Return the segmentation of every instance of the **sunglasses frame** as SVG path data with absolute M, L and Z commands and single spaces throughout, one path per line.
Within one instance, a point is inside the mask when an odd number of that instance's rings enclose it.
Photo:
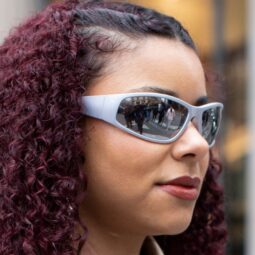
M 221 121 L 223 105 L 222 103 L 216 102 L 209 103 L 199 106 L 194 106 L 176 97 L 159 93 L 143 92 L 139 92 L 137 93 L 113 94 L 106 95 L 84 96 L 81 97 L 81 101 L 82 113 L 87 116 L 102 120 L 126 132 L 144 140 L 157 143 L 165 144 L 173 142 L 177 140 L 183 133 L 186 129 L 190 121 L 195 120 L 196 127 L 203 138 L 205 139 L 202 135 L 202 118 L 203 112 L 209 109 L 220 107 L 219 116 L 219 127 Z M 140 97 L 138 96 L 151 97 L 158 97 L 170 100 L 183 106 L 188 109 L 188 114 L 185 121 L 183 125 L 175 136 L 166 140 L 161 140 L 154 138 L 147 137 L 132 130 L 124 126 L 124 125 L 117 121 L 117 114 L 120 104 L 123 99 L 133 97 Z M 208 144 L 211 148 L 215 142 L 215 138 L 211 144 Z M 218 128 L 216 132 L 215 137 L 216 138 L 219 128 Z

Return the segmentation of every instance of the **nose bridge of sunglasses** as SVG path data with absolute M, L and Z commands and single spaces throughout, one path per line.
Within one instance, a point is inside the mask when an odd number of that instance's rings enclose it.
M 200 132 L 199 122 L 195 116 L 193 117 L 192 117 L 190 121 L 196 129 Z
M 200 110 L 197 106 L 191 106 L 190 110 L 190 114 L 191 114 L 190 120 L 196 128 L 200 134 L 202 134 L 202 130 L 201 115 L 202 114 Z

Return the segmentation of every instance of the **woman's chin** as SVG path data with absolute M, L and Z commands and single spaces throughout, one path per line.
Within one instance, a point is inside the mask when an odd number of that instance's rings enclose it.
M 166 223 L 159 228 L 158 229 L 154 235 L 177 235 L 182 233 L 185 232 L 190 225 L 192 217 L 189 218 L 184 219 L 186 220 L 181 220 L 169 223 L 170 224 L 166 224 Z

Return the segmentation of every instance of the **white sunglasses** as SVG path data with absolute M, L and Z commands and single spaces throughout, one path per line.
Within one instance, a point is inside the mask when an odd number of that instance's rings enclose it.
M 220 126 L 223 104 L 218 102 L 209 103 L 199 106 L 194 106 L 178 98 L 168 95 L 156 93 L 129 93 L 125 94 L 118 94 L 91 96 L 82 96 L 82 113 L 88 116 L 102 120 L 115 126 L 116 127 L 144 140 L 157 143 L 170 143 L 178 139 L 186 129 L 190 121 L 194 121 L 200 134 L 207 141 L 209 146 L 213 146 L 217 134 Z

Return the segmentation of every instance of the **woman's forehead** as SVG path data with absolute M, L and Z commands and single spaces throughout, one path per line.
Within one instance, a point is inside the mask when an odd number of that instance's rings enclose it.
M 194 102 L 199 97 L 206 96 L 206 89 L 204 71 L 200 61 L 193 49 L 189 48 L 179 41 L 162 38 L 157 38 L 153 37 L 140 42 L 140 46 L 133 50 L 123 54 L 113 62 L 109 62 L 110 67 L 108 68 L 109 72 L 107 72 L 98 79 L 94 81 L 92 85 L 88 88 L 87 94 L 93 95 L 102 94 L 125 93 L 129 91 L 138 90 L 144 87 L 146 92 L 148 87 L 158 87 L 158 89 L 171 91 L 187 101 Z

